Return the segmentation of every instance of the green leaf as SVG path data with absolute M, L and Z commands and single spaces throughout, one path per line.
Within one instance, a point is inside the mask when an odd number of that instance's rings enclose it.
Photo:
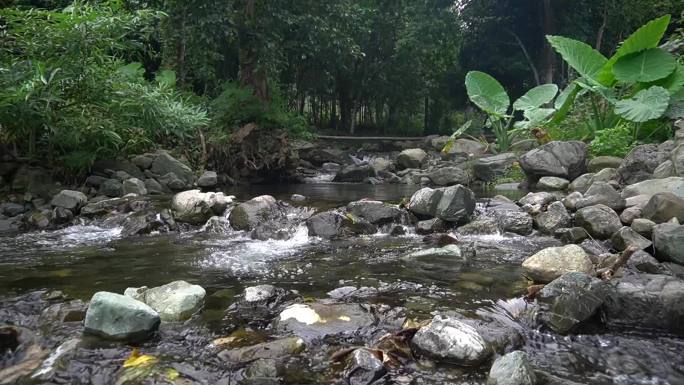
M 574 104 L 574 102 L 581 89 L 577 84 L 573 82 L 566 87 L 556 99 L 554 106 L 557 111 L 550 123 L 553 124 L 557 124 L 563 121 Z
M 119 67 L 117 71 L 119 73 L 129 80 L 137 80 L 143 76 L 144 70 L 141 63 L 137 62 L 133 62 L 126 65 Z
M 174 87 L 176 83 L 176 76 L 175 71 L 166 69 L 160 71 L 156 74 L 155 79 L 159 84 L 170 87 Z
M 651 82 L 668 77 L 675 71 L 677 64 L 675 57 L 668 53 L 658 48 L 653 48 L 623 56 L 616 61 L 613 68 L 613 72 L 617 80 L 630 83 L 637 82 Z
M 537 125 L 543 122 L 554 113 L 556 110 L 552 108 L 536 108 L 538 109 L 533 109 L 525 111 L 524 115 L 526 119 L 530 121 L 533 125 Z
M 504 88 L 496 79 L 485 73 L 477 71 L 470 71 L 466 76 L 465 83 L 468 95 L 471 101 L 484 111 L 489 114 L 499 117 L 505 116 L 508 111 L 510 103 L 510 99 Z
M 658 86 L 654 86 L 650 88 L 639 92 L 632 98 L 617 101 L 615 105 L 615 113 L 624 118 L 630 121 L 637 122 L 644 122 L 662 117 L 668 107 L 670 99 L 670 94 L 665 88 Z
M 663 87 L 667 89 L 670 94 L 673 95 L 677 93 L 684 88 L 684 66 L 679 63 L 676 67 L 675 71 L 666 78 L 658 81 L 652 85 L 658 85 Z
M 637 30 L 624 41 L 618 50 L 607 62 L 597 79 L 604 85 L 610 85 L 614 82 L 613 67 L 620 58 L 629 54 L 657 47 L 659 43 L 666 31 L 671 19 L 671 15 L 666 15 L 656 19 L 652 20 Z
M 558 92 L 558 87 L 554 84 L 545 84 L 532 88 L 520 98 L 514 102 L 513 107 L 515 110 L 524 111 L 536 109 L 552 101 Z
M 607 59 L 600 53 L 587 44 L 576 40 L 560 36 L 547 36 L 547 39 L 551 45 L 563 58 L 566 62 L 582 76 L 591 79 L 595 79 L 607 62 Z
M 442 150 L 443 153 L 448 154 L 455 143 L 455 140 L 459 138 L 462 135 L 470 128 L 472 124 L 472 120 L 469 120 L 466 122 L 449 137 Z

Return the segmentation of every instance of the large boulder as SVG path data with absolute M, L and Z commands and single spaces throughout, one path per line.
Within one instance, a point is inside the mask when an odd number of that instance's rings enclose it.
M 444 167 L 437 169 L 433 171 L 428 174 L 428 178 L 432 181 L 432 183 L 438 186 L 449 186 L 457 184 L 468 184 L 470 180 L 470 176 L 467 170 L 462 167 L 454 166 L 449 167 Z
M 181 185 L 167 186 L 173 190 L 184 189 L 191 188 L 195 180 L 195 176 L 191 168 L 175 158 L 165 151 L 159 151 L 151 165 L 150 170 L 153 174 L 160 176 L 166 175 L 170 173 L 176 176 L 178 180 L 183 184 Z M 139 178 L 142 178 L 142 176 L 133 175 Z
M 11 180 L 11 189 L 13 192 L 22 193 L 29 192 L 43 199 L 48 199 L 59 191 L 59 190 L 54 181 L 52 172 L 44 168 L 26 165 L 22 165 L 16 171 L 13 178 Z
M 656 255 L 659 260 L 674 262 L 681 265 L 684 265 L 684 226 L 670 223 L 665 223 L 653 227 L 652 234 L 653 243 L 656 251 Z
M 461 185 L 456 185 L 450 187 L 444 188 L 442 196 L 435 210 L 435 216 L 445 221 L 459 223 L 463 222 L 470 218 L 475 208 L 475 195 L 471 190 Z
M 642 195 L 650 197 L 658 193 L 670 192 L 684 199 L 684 177 L 669 177 L 671 178 L 647 180 L 627 186 L 623 190 L 621 195 L 625 198 L 635 197 Z
M 522 351 L 514 351 L 496 359 L 490 369 L 486 385 L 535 385 L 538 381 L 534 370 L 526 354 Z
M 397 157 L 396 161 L 398 169 L 415 168 L 421 168 L 427 161 L 427 154 L 424 150 L 417 148 L 412 149 L 408 149 L 401 152 Z
M 206 292 L 200 285 L 193 285 L 181 280 L 172 282 L 168 284 L 148 289 L 146 287 L 138 288 L 130 288 L 126 289 L 125 295 L 129 296 L 146 304 L 156 311 L 159 315 L 162 321 L 174 322 L 183 321 L 191 317 L 202 306 Z
M 658 193 L 652 196 L 646 205 L 642 210 L 642 217 L 651 220 L 656 223 L 662 223 L 667 222 L 673 218 L 677 218 L 680 223 L 684 222 L 684 198 L 668 192 L 666 193 Z
M 609 183 L 598 181 L 592 184 L 587 191 L 583 194 L 583 198 L 579 200 L 575 203 L 575 208 L 579 209 L 600 204 L 607 206 L 614 210 L 620 210 L 624 208 L 626 204 L 626 201 Z
M 427 216 L 435 216 L 436 209 L 443 195 L 443 189 L 434 189 L 426 187 L 415 192 L 410 199 L 408 207 L 410 211 L 418 215 Z
M 579 246 L 574 244 L 561 247 L 549 247 L 538 252 L 525 260 L 522 264 L 525 274 L 535 282 L 542 283 L 550 282 L 564 274 L 572 272 L 579 272 L 592 275 L 594 271 L 593 263 L 585 251 Z
M 588 231 L 591 236 L 601 239 L 608 239 L 616 232 L 622 228 L 621 220 L 615 211 L 604 205 L 601 204 L 593 206 L 585 207 L 577 211 L 575 218 L 576 224 Z
M 623 160 L 617 171 L 619 180 L 622 184 L 634 184 L 651 178 L 655 169 L 669 157 L 669 153 L 658 146 L 654 144 L 646 144 L 635 147 Z
M 363 165 L 349 165 L 340 170 L 335 176 L 333 180 L 335 182 L 348 182 L 355 183 L 364 182 L 367 178 L 376 177 L 377 173 L 371 165 L 365 164 Z
M 502 176 L 508 172 L 508 171 L 519 158 L 513 153 L 503 153 L 497 155 L 479 158 L 474 161 L 472 165 L 474 178 L 482 181 L 489 182 L 493 181 L 498 177 Z
M 149 337 L 159 326 L 160 318 L 157 312 L 147 305 L 128 296 L 107 292 L 97 292 L 91 299 L 85 318 L 85 331 L 109 339 L 135 342 Z
M 62 190 L 59 194 L 55 195 L 51 201 L 51 205 L 54 207 L 60 207 L 69 210 L 73 212 L 78 212 L 81 207 L 85 206 L 88 201 L 88 199 L 86 195 L 78 191 L 68 190 Z
M 441 361 L 467 366 L 474 366 L 480 364 L 491 356 L 492 349 L 479 332 L 473 327 L 453 317 L 436 315 L 428 325 L 420 328 L 412 340 L 413 347 L 422 354 Z
M 199 190 L 190 190 L 176 194 L 172 200 L 172 208 L 175 214 L 175 218 L 178 222 L 182 222 L 194 224 L 203 224 L 214 215 L 221 215 L 232 201 L 232 196 L 227 197 L 222 193 L 203 193 Z
M 598 310 L 603 303 L 605 293 L 604 282 L 583 272 L 571 272 L 563 275 L 548 284 L 537 294 L 536 298 L 540 306 L 539 319 L 548 327 L 557 333 L 564 334 L 571 332 L 582 323 L 590 319 Z
M 523 155 L 520 159 L 520 164 L 525 173 L 533 182 L 544 176 L 554 176 L 572 180 L 586 172 L 587 152 L 587 146 L 584 142 L 578 141 L 572 141 L 566 142 L 554 141 L 532 150 Z
M 229 218 L 232 227 L 236 230 L 241 230 L 248 231 L 254 229 L 259 225 L 270 220 L 277 219 L 284 215 L 282 212 L 276 199 L 269 195 L 262 195 L 245 202 L 238 204 L 231 212 Z
M 363 218 L 374 224 L 390 223 L 395 221 L 399 221 L 405 212 L 397 206 L 378 201 L 364 200 L 351 202 L 347 206 L 347 211 L 355 216 Z
M 684 281 L 678 278 L 666 275 L 638 274 L 636 275 L 628 275 L 622 278 L 609 281 L 608 289 L 603 308 L 603 317 L 608 325 L 617 327 L 659 329 L 683 336 L 684 332 Z
M 326 211 L 328 212 L 319 213 L 312 216 L 306 221 L 309 236 L 315 236 L 327 239 L 342 235 L 342 231 L 345 225 L 346 218 L 340 213 L 333 211 Z

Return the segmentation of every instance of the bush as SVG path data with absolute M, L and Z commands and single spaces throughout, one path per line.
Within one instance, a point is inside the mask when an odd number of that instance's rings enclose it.
M 593 156 L 612 156 L 623 157 L 629 153 L 636 145 L 633 140 L 633 133 L 628 124 L 622 123 L 612 128 L 608 128 L 598 132 L 594 140 L 590 141 L 590 151 Z

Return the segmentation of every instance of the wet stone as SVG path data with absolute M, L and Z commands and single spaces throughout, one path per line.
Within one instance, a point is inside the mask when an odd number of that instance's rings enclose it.
M 289 337 L 240 348 L 221 351 L 217 356 L 222 360 L 235 365 L 246 364 L 261 359 L 272 359 L 276 360 L 290 357 L 302 351 L 305 347 L 305 343 L 303 339 L 298 337 Z
M 450 363 L 467 366 L 477 365 L 491 356 L 492 352 L 490 347 L 476 329 L 454 317 L 436 315 L 428 325 L 421 328 L 412 339 L 412 346 L 419 352 L 431 358 Z
M 290 305 L 281 312 L 275 322 L 276 330 L 283 332 L 290 332 L 308 341 L 316 340 L 327 337 L 342 336 L 355 336 L 360 331 L 373 325 L 376 321 L 374 315 L 366 308 L 358 304 L 328 304 L 317 302 L 314 303 L 298 304 Z
M 586 252 L 580 246 L 574 245 L 568 245 L 563 247 L 555 247 L 547 248 L 535 254 L 524 261 L 522 266 L 528 276 L 536 282 L 543 283 L 550 282 L 566 273 L 575 272 L 580 272 L 590 274 L 594 273 L 594 267 Z
M 349 385 L 371 385 L 384 376 L 387 372 L 381 360 L 376 357 L 372 352 L 367 349 L 356 349 L 350 356 L 344 374 L 345 379 Z
M 534 369 L 531 364 L 529 359 L 525 353 L 521 351 L 514 351 L 498 358 L 494 362 L 490 370 L 486 385 L 536 385 L 537 380 Z
M 130 297 L 108 292 L 98 292 L 92 298 L 85 317 L 85 331 L 111 340 L 136 341 L 146 339 L 158 328 L 160 321 L 159 314 L 147 305 Z
M 148 305 L 158 313 L 162 321 L 171 322 L 175 322 L 182 321 L 190 317 L 202 306 L 206 292 L 200 285 L 192 285 L 184 281 L 175 281 L 168 284 L 148 289 L 139 289 L 131 288 L 127 289 L 128 293 L 135 291 L 133 297 Z

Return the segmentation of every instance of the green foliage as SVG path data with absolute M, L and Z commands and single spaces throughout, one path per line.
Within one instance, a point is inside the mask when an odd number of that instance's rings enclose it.
M 467 92 L 471 101 L 486 113 L 497 118 L 505 118 L 510 106 L 510 99 L 504 88 L 496 79 L 485 73 L 477 71 L 471 71 L 466 75 L 465 82 Z
M 597 51 L 587 44 L 570 38 L 559 36 L 548 36 L 547 39 L 551 46 L 561 55 L 564 60 L 584 78 L 594 80 L 606 65 L 608 61 L 601 53 Z
M 658 86 L 654 86 L 647 89 L 639 91 L 634 97 L 618 100 L 615 104 L 615 113 L 632 122 L 642 123 L 662 117 L 669 105 L 670 95 L 666 89 Z
M 618 81 L 629 83 L 643 82 L 641 83 L 653 82 L 669 76 L 675 71 L 677 63 L 675 58 L 667 52 L 657 48 L 654 48 L 626 55 L 618 59 L 613 66 L 613 74 Z
M 623 157 L 629 153 L 635 145 L 632 134 L 627 123 L 623 123 L 612 128 L 608 128 L 598 132 L 595 138 L 591 142 L 589 148 L 592 155 L 597 156 L 614 156 Z

